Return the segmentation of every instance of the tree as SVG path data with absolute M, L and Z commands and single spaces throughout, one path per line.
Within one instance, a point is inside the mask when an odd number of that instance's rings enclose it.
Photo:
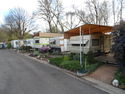
M 16 36 L 17 36 L 18 39 L 23 39 L 26 33 L 30 32 L 35 29 L 35 25 L 33 24 L 33 20 L 32 16 L 29 16 L 28 14 L 24 9 L 20 8 L 12 8 L 14 9 L 10 9 L 9 13 L 5 18 L 5 25 L 9 32 L 10 32 Z
M 121 21 L 119 25 L 116 25 L 113 33 L 113 43 L 114 41 L 113 49 L 112 49 L 114 53 L 114 56 L 118 63 L 119 63 L 122 70 L 125 76 L 125 22 L 123 21 Z
M 0 42 L 3 42 L 8 41 L 8 37 L 7 33 L 1 30 L 0 31 Z
M 42 19 L 43 19 L 48 23 L 49 27 L 49 32 L 52 32 L 52 23 L 54 16 L 52 12 L 52 0 L 41 0 L 37 1 L 39 2 L 39 7 L 37 15 Z
M 74 12 L 67 12 L 66 15 L 65 27 L 69 30 L 77 27 L 80 23 L 80 21 L 77 17 L 76 13 Z
M 124 7 L 123 7 L 125 4 L 125 0 L 112 0 L 112 10 L 114 22 L 114 25 L 118 22 L 122 20 L 123 20 L 123 13 Z
M 114 25 L 116 22 L 116 9 L 115 4 L 115 0 L 112 0 L 112 11 L 113 15 Z
M 86 8 L 82 9 L 78 10 L 80 9 L 75 9 L 75 10 L 77 14 L 77 15 L 82 22 L 83 23 L 88 24 L 92 24 L 107 25 L 108 24 L 109 12 L 108 6 L 108 2 L 106 1 L 100 2 L 97 0 L 87 0 L 85 4 L 86 6 Z
M 64 9 L 61 1 L 59 0 L 52 0 L 55 1 L 53 7 L 54 5 L 53 10 L 52 12 L 54 16 L 53 23 L 54 23 L 56 28 L 57 28 L 57 31 L 60 27 L 62 33 L 63 31 L 64 33 L 64 26 L 62 22 L 62 21 L 64 17 L 62 16 L 64 16 L 63 13 L 63 9 Z
M 123 12 L 124 0 L 118 0 L 118 1 L 120 4 L 119 14 L 120 16 L 120 20 L 123 20 Z
M 53 25 L 56 29 L 61 29 L 62 32 L 64 32 L 63 23 L 62 25 L 62 20 L 63 16 L 62 18 L 63 10 L 62 4 L 60 0 L 40 0 L 38 1 L 39 3 L 39 8 L 37 13 L 35 14 L 38 15 L 39 18 L 42 19 L 48 23 L 49 28 L 49 32 L 53 32 L 52 27 L 53 29 Z

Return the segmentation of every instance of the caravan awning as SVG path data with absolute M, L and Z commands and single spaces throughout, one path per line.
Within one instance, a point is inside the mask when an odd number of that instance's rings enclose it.
M 76 36 L 80 35 L 80 27 L 81 27 L 81 31 L 83 34 L 87 34 L 98 33 L 103 33 L 112 32 L 113 30 L 112 31 L 113 27 L 111 26 L 98 25 L 92 24 L 86 24 L 81 26 L 70 30 L 64 33 L 64 38 L 67 39 L 68 39 L 72 36 Z

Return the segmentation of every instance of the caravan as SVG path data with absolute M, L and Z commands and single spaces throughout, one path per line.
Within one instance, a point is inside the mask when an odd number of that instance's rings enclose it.
M 91 51 L 95 53 L 97 52 L 98 53 L 109 53 L 110 51 L 112 42 L 111 41 L 112 37 L 111 39 L 112 35 L 111 37 L 112 28 L 114 27 L 110 26 L 97 25 L 91 24 L 87 24 L 83 25 L 79 27 L 75 28 L 64 33 L 65 40 L 66 39 L 68 40 L 69 38 L 69 43 L 68 48 L 69 46 L 69 51 L 75 53 L 80 53 L 82 52 L 86 54 L 90 51 Z
M 68 51 L 68 40 L 66 38 L 65 40 L 63 36 L 61 37 L 56 37 L 50 38 L 50 45 L 53 50 L 63 52 Z
M 49 38 L 34 38 L 33 48 L 39 49 L 40 48 L 44 46 L 49 45 Z
M 20 47 L 24 45 L 24 44 L 23 40 L 12 40 L 11 43 L 12 48 L 14 48 L 15 49 Z
M 33 48 L 34 46 L 34 39 L 27 39 L 25 40 L 24 41 L 24 46 L 29 46 Z

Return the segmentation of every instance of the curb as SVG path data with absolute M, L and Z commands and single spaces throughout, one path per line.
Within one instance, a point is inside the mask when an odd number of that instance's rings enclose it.
M 125 94 L 125 91 L 121 89 L 112 86 L 112 85 L 107 84 L 103 82 L 95 79 L 94 78 L 90 78 L 90 77 L 84 77 L 83 79 L 89 80 L 88 81 L 95 83 L 95 84 L 93 84 L 95 88 L 95 87 L 107 92 L 111 94 Z M 96 85 L 95 85 L 96 84 Z

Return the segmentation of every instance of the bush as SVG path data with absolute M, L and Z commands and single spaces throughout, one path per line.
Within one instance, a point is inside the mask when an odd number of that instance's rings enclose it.
M 63 57 L 58 57 L 54 58 L 51 58 L 49 59 L 50 63 L 54 65 L 59 66 L 63 60 Z
M 114 78 L 118 80 L 120 84 L 121 85 L 125 85 L 125 77 L 122 72 L 120 68 L 115 74 L 115 77 Z
M 69 56 L 72 61 L 75 54 L 76 53 L 74 53 L 70 53 Z
M 63 58 L 64 61 L 72 60 L 71 59 L 69 55 L 65 55 Z
M 11 43 L 8 43 L 7 46 L 8 49 L 12 48 L 11 47 Z
M 92 51 L 89 51 L 86 56 L 87 56 L 87 63 L 92 64 L 94 64 L 98 61 L 94 59 L 94 55 Z
M 75 53 L 73 56 L 73 60 L 78 60 L 79 62 L 80 58 L 80 54 L 79 53 Z
M 83 59 L 85 60 L 85 61 L 82 67 L 81 66 L 79 60 L 79 54 L 71 54 L 67 55 L 63 56 L 65 57 L 61 57 L 51 58 L 49 59 L 51 64 L 55 65 L 68 70 L 76 72 L 76 71 L 80 70 L 84 70 L 90 72 L 94 71 L 95 70 L 101 65 L 103 64 L 103 63 L 96 61 L 93 56 L 88 55 L 84 55 L 84 58 L 87 58 L 85 59 L 87 60 Z
M 21 46 L 19 49 L 19 50 L 27 52 L 31 52 L 29 51 L 33 48 L 30 46 Z
M 81 67 L 79 61 L 76 61 L 72 60 L 74 61 L 63 61 L 60 65 L 60 67 L 68 70 L 74 71 L 81 70 Z
M 39 56 L 40 54 L 40 52 L 35 50 L 34 52 L 33 50 L 33 56 Z
M 33 48 L 30 46 L 26 46 L 25 48 L 26 52 L 31 52 L 29 51 Z
M 87 63 L 86 68 L 88 72 L 92 72 L 96 70 L 96 69 L 104 63 L 101 62 L 97 62 L 94 64 L 88 64 Z

